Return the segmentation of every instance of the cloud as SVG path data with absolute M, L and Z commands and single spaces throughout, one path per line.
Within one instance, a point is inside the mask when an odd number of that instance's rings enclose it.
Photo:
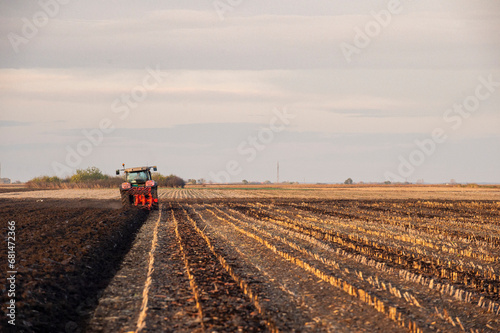
M 28 126 L 34 123 L 30 122 L 14 121 L 1 121 L 0 119 L 0 128 L 5 127 L 17 127 Z
M 165 69 L 228 70 L 254 70 L 370 67 L 368 68 L 459 68 L 492 65 L 500 49 L 499 43 L 491 33 L 499 29 L 498 15 L 479 10 L 467 12 L 458 10 L 455 6 L 450 7 L 448 12 L 430 10 L 425 6 L 412 4 L 399 16 L 393 18 L 391 24 L 371 43 L 370 48 L 363 52 L 351 66 L 347 65 L 339 47 L 342 42 L 352 43 L 356 26 L 363 28 L 366 23 L 373 19 L 369 11 L 386 9 L 384 5 L 355 13 L 342 14 L 330 8 L 321 15 L 292 15 L 284 13 L 266 14 L 262 13 L 246 16 L 235 15 L 222 22 L 210 11 L 169 9 L 153 11 L 143 10 L 144 15 L 119 17 L 112 15 L 106 18 L 84 20 L 75 18 L 55 17 L 33 43 L 26 44 L 20 56 L 15 54 L 5 38 L 0 44 L 0 49 L 4 55 L 0 63 L 4 67 L 53 67 L 139 68 L 156 63 Z M 20 20 L 11 18 L 2 28 L 2 34 L 21 30 Z
M 337 114 L 345 115 L 349 117 L 355 117 L 374 118 L 395 117 L 398 115 L 397 114 L 377 109 L 359 109 L 345 110 L 331 109 L 333 110 L 328 110 L 326 111 L 331 112 Z

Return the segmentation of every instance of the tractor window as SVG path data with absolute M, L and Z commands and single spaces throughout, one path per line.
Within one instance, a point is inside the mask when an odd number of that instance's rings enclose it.
M 129 173 L 127 175 L 127 181 L 132 183 L 135 182 L 146 182 L 149 178 L 148 173 L 145 171 L 139 171 L 141 172 L 137 172 Z

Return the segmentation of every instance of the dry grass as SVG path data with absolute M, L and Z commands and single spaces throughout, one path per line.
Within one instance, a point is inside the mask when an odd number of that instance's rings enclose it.
M 25 184 L 27 188 L 36 189 L 92 189 L 113 188 L 117 187 L 123 182 L 122 178 L 114 177 L 112 178 L 79 182 L 62 181 L 60 182 L 34 181 L 29 181 Z

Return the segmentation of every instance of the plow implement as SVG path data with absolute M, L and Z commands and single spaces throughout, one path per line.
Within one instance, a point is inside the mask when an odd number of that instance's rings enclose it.
M 158 204 L 158 199 L 153 197 L 151 188 L 134 188 L 129 191 L 130 195 L 134 196 L 133 197 L 133 205 L 137 207 L 142 208 L 152 209 L 152 208 L 154 204 Z

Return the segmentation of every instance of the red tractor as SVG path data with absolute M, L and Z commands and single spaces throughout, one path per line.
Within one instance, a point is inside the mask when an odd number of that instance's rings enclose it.
M 126 182 L 122 183 L 120 188 L 121 200 L 123 207 L 136 207 L 142 209 L 152 210 L 157 210 L 159 205 L 158 200 L 158 184 L 152 179 L 151 170 L 157 171 L 157 166 L 129 168 L 125 169 L 125 165 L 123 164 L 123 169 L 116 170 L 116 174 L 119 175 L 122 170 L 126 176 Z

